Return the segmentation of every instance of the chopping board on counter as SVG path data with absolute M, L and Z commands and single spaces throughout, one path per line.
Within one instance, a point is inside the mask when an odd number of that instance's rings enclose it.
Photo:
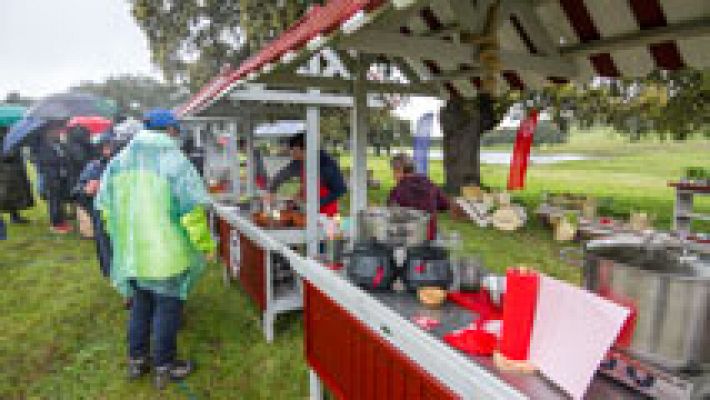
M 566 392 L 574 399 L 582 399 L 589 386 L 600 363 L 618 336 L 630 312 L 629 310 L 586 290 L 541 274 L 540 278 L 538 300 L 530 346 L 530 362 L 539 368 L 540 372 Z

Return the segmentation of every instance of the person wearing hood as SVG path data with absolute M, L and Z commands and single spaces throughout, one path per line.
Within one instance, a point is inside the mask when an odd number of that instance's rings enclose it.
M 193 363 L 177 359 L 177 334 L 180 324 L 181 310 L 189 292 L 203 271 L 205 264 L 205 254 L 212 255 L 216 246 L 210 235 L 206 214 L 206 209 L 211 202 L 203 181 L 194 167 L 180 149 L 178 141 L 179 131 L 178 123 L 171 111 L 158 109 L 145 115 L 145 129 L 135 135 L 129 144 L 109 162 L 102 176 L 99 190 L 94 203 L 102 215 L 113 246 L 110 277 L 111 282 L 124 297 L 132 299 L 128 331 L 128 379 L 136 379 L 154 370 L 155 386 L 161 390 L 170 381 L 181 380 L 193 371 Z
M 449 209 L 449 201 L 443 190 L 437 186 L 427 177 L 415 172 L 413 160 L 407 154 L 398 154 L 393 157 L 391 161 L 391 166 L 396 184 L 390 193 L 387 202 L 389 206 L 396 206 L 413 208 L 430 213 L 431 218 L 428 230 L 428 238 L 431 240 L 436 237 L 437 227 L 437 221 L 436 216 L 438 211 L 444 211 Z

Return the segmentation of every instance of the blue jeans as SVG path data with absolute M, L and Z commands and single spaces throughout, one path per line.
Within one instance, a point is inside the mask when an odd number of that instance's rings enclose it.
M 112 255 L 112 246 L 99 212 L 91 207 L 89 212 L 91 216 L 92 224 L 94 231 L 94 236 L 99 264 L 100 270 L 104 277 L 109 277 Z
M 150 353 L 151 343 L 151 331 L 153 340 L 153 365 L 159 367 L 168 365 L 175 361 L 177 350 L 177 334 L 180 322 L 182 302 L 179 298 L 160 295 L 151 291 L 139 288 L 133 281 L 134 294 L 132 300 L 131 312 L 128 329 L 129 357 L 133 359 L 142 358 L 147 358 Z
M 6 225 L 3 217 L 1 213 L 0 216 L 0 240 L 7 240 L 7 234 Z

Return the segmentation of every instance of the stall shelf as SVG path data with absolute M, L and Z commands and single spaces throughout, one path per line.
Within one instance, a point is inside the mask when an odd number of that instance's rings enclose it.
M 265 339 L 269 343 L 274 340 L 274 323 L 279 314 L 302 309 L 302 293 L 300 280 L 295 274 L 292 282 L 288 284 L 276 284 L 274 280 L 276 265 L 273 261 L 274 255 L 272 251 L 262 245 L 251 237 L 244 234 L 240 228 L 240 224 L 248 220 L 249 216 L 236 208 L 230 207 L 231 213 L 218 212 L 217 218 L 219 229 L 220 242 L 219 253 L 226 270 L 236 273 L 236 277 L 245 292 L 258 308 L 262 315 L 262 327 Z M 264 232 L 280 243 L 288 246 L 301 245 L 305 244 L 305 229 L 265 229 Z M 239 220 L 232 217 L 241 214 Z
M 710 221 L 710 214 L 695 212 L 694 207 L 694 196 L 710 195 L 710 185 L 704 185 L 688 183 L 673 182 L 668 184 L 676 190 L 676 197 L 674 211 L 674 218 L 673 229 L 683 237 L 690 236 L 692 233 L 691 228 L 693 220 L 706 221 Z

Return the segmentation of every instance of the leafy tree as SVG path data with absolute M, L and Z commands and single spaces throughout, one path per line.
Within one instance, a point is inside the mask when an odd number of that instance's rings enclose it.
M 31 106 L 34 101 L 32 98 L 27 97 L 23 96 L 18 92 L 8 92 L 4 101 L 4 103 L 21 105 L 27 107 Z
M 149 39 L 153 61 L 160 66 L 169 81 L 186 84 L 194 91 L 198 89 L 220 70 L 226 64 L 237 65 L 254 52 L 262 47 L 264 43 L 275 37 L 298 18 L 310 5 L 319 2 L 304 0 L 193 0 L 188 1 L 168 0 L 129 0 L 132 5 L 132 14 Z
M 595 123 L 608 124 L 634 141 L 640 140 L 645 137 L 657 137 L 663 139 L 683 140 L 688 138 L 695 132 L 703 132 L 706 137 L 710 137 L 710 127 L 708 103 L 710 96 L 710 70 L 699 70 L 686 69 L 677 71 L 653 71 L 648 77 L 629 79 L 598 79 L 578 89 L 576 96 L 570 96 L 573 100 L 575 115 L 582 127 L 588 127 Z
M 163 83 L 151 77 L 126 75 L 107 78 L 104 82 L 83 82 L 71 88 L 70 91 L 75 91 L 94 94 L 113 100 L 116 104 L 119 114 L 138 116 L 148 109 L 159 107 L 171 108 L 185 101 L 189 94 L 185 89 L 175 85 Z

